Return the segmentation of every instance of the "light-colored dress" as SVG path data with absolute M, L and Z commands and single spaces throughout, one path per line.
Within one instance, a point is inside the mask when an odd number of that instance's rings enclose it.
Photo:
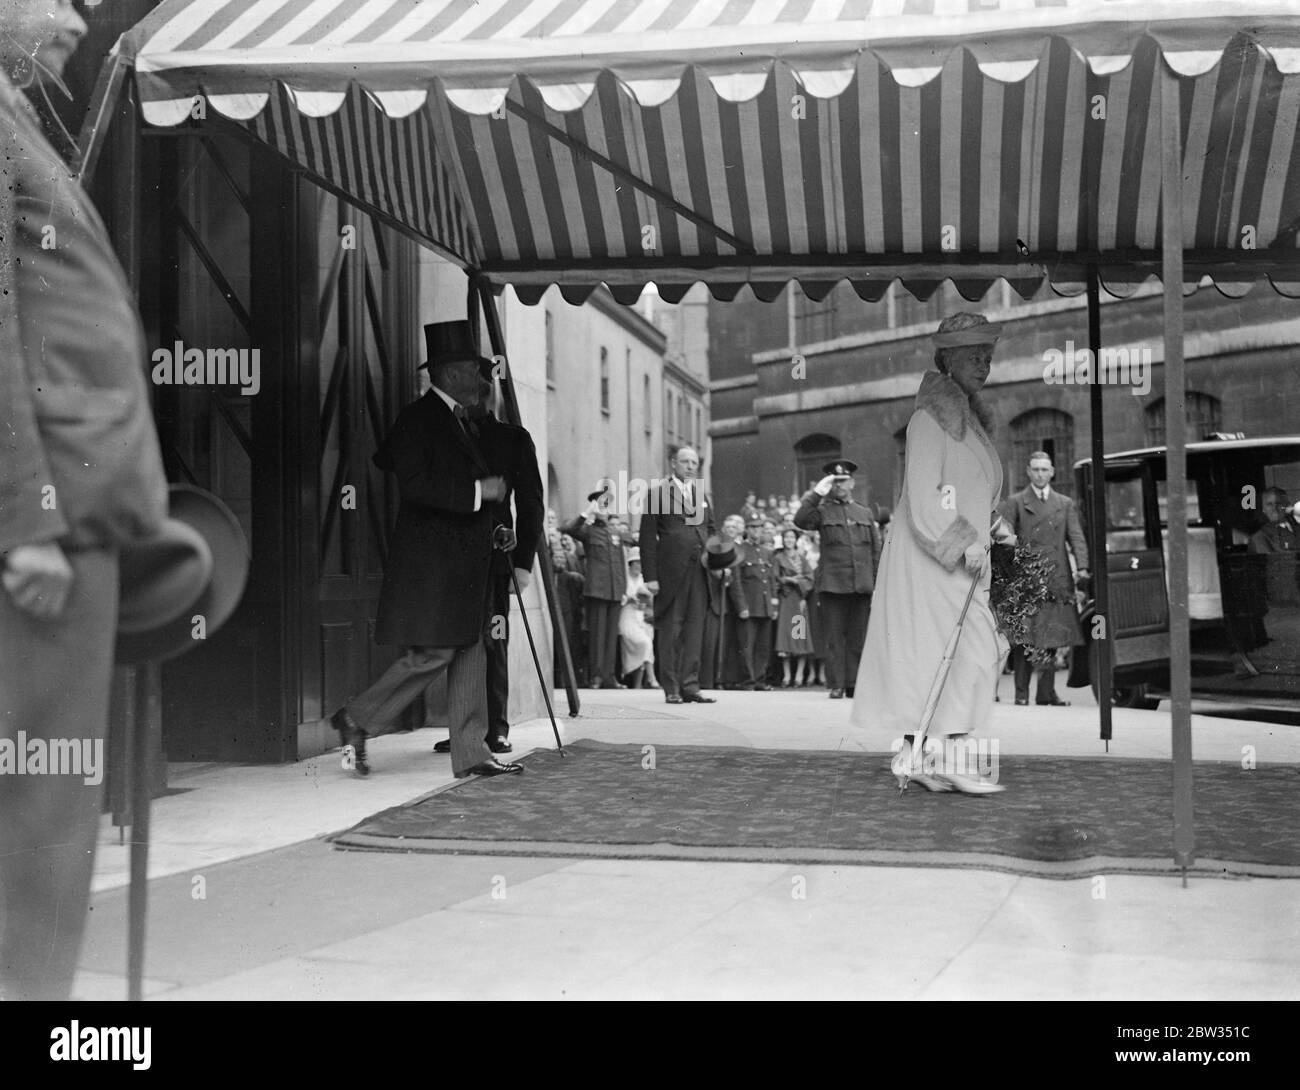
M 988 545 L 993 514 L 1003 485 L 998 453 L 976 420 L 965 395 L 950 377 L 931 371 L 923 377 L 915 412 L 907 427 L 905 480 L 882 554 L 866 639 L 857 677 L 851 720 L 871 748 L 888 749 L 893 741 L 918 729 L 931 688 L 973 579 L 964 567 L 964 552 L 970 544 Z M 986 566 L 976 589 L 937 711 L 929 729 L 931 736 L 971 733 L 987 726 L 1006 644 L 997 633 L 989 601 L 990 575 Z
M 653 628 L 645 619 L 644 608 L 653 598 L 641 575 L 629 575 L 618 624 L 623 670 L 625 674 L 630 673 L 644 664 L 654 662 L 653 643 Z

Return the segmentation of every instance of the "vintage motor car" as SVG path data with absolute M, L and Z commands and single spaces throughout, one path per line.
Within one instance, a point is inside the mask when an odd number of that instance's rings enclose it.
M 1188 596 L 1191 636 L 1191 681 L 1193 698 L 1300 709 L 1300 490 L 1300 436 L 1266 438 L 1219 438 L 1187 444 Z M 1169 688 L 1168 534 L 1165 447 L 1156 447 L 1105 456 L 1106 541 L 1114 704 L 1153 708 Z M 1096 646 L 1091 642 L 1095 604 L 1090 599 L 1081 606 L 1087 646 L 1073 649 L 1069 685 L 1097 687 Z M 1075 463 L 1075 483 L 1090 536 L 1092 458 Z

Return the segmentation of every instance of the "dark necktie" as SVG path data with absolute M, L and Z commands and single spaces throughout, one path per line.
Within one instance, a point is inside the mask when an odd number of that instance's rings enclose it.
M 475 440 L 479 439 L 479 430 L 477 425 L 469 416 L 464 406 L 458 403 L 453 407 L 453 412 L 455 416 L 468 436 Z

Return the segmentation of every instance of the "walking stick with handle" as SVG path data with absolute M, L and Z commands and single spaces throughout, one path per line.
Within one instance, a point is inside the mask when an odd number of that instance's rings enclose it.
M 553 710 L 550 690 L 542 669 L 530 626 L 527 620 L 526 609 L 521 590 L 513 565 L 510 570 L 512 583 L 520 609 L 522 619 L 549 717 L 559 752 L 562 757 L 566 757 Z
M 929 692 L 912 748 L 910 768 L 907 779 L 900 781 L 900 795 L 905 791 L 908 781 L 922 771 L 919 754 L 923 752 L 925 736 L 934 718 L 955 654 L 969 608 L 983 572 L 983 564 L 973 577 L 955 627 L 946 644 L 942 660 Z M 987 557 L 990 547 L 986 545 L 984 552 Z

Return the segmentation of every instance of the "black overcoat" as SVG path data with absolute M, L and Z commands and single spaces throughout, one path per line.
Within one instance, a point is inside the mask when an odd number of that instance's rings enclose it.
M 474 509 L 476 480 L 493 475 L 476 442 L 470 438 L 445 403 L 432 390 L 403 409 L 374 459 L 376 466 L 396 473 L 401 503 L 390 545 L 377 615 L 375 640 L 381 644 L 440 646 L 466 646 L 482 638 L 488 612 L 488 586 L 492 552 L 493 504 Z
M 707 539 L 715 533 L 712 502 L 705 494 L 699 481 L 693 482 L 698 505 L 695 510 L 687 510 L 672 478 L 658 484 L 648 498 L 647 510 L 643 514 L 637 531 L 640 544 L 643 579 L 647 582 L 657 581 L 661 587 L 655 598 L 655 613 L 658 618 L 666 613 L 680 590 L 705 570 L 700 563 Z
M 494 558 L 494 572 L 508 579 L 511 567 L 532 571 L 544 521 L 544 496 L 533 439 L 524 427 L 501 421 L 489 415 L 477 422 L 480 434 L 478 446 L 493 474 L 504 477 L 509 491 L 503 501 L 492 505 L 493 524 L 510 527 L 516 531 L 517 545 L 511 553 L 497 552 Z

